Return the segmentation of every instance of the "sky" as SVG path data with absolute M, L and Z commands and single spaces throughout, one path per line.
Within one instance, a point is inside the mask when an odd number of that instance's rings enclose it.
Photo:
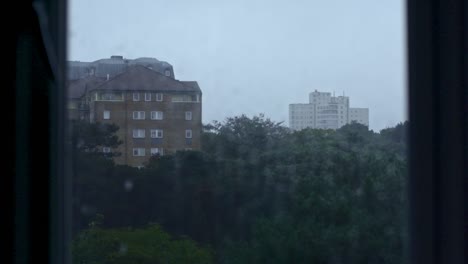
M 68 60 L 91 61 L 116 55 L 131 59 L 142 57 L 153 57 L 173 65 L 176 79 L 184 81 L 198 81 L 203 93 L 203 124 L 216 120 L 221 121 L 228 117 L 244 114 L 251 116 L 262 113 L 274 121 L 288 123 L 288 108 L 290 103 L 307 103 L 309 93 L 315 90 L 349 96 L 351 107 L 369 107 L 369 128 L 376 131 L 393 126 L 407 119 L 405 6 L 403 0 L 231 0 L 131 0 L 71 0 L 69 4 Z

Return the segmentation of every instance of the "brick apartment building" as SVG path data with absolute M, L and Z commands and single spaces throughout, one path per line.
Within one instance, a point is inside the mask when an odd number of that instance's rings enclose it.
M 117 149 L 103 148 L 103 152 L 117 151 L 122 154 L 114 159 L 116 163 L 140 167 L 154 154 L 162 155 L 172 153 L 178 150 L 199 149 L 202 126 L 202 93 L 196 81 L 180 81 L 147 67 L 140 65 L 129 65 L 124 72 L 117 74 L 113 78 L 90 75 L 76 80 L 69 80 L 69 118 L 74 119 L 82 119 L 90 122 L 113 123 L 119 126 L 117 134 L 124 143 Z

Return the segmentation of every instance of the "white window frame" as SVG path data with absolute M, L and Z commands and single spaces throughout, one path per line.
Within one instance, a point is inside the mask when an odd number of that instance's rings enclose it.
M 102 150 L 103 153 L 111 153 L 111 148 L 109 147 L 103 147 Z
M 187 139 L 191 139 L 193 135 L 193 134 L 191 129 L 187 129 L 186 131 L 185 129 L 185 138 Z
M 133 120 L 144 120 L 145 118 L 145 111 L 133 111 Z
M 133 148 L 132 154 L 134 155 L 132 156 L 145 156 L 146 153 L 145 148 Z
M 104 110 L 103 113 L 103 119 L 105 120 L 109 120 L 110 118 L 110 111 L 108 110 Z
M 152 155 L 156 155 L 158 154 L 162 156 L 163 154 L 164 156 L 164 152 L 163 148 L 151 148 L 150 150 L 150 154 Z
M 96 101 L 124 101 L 124 95 L 123 93 L 115 92 L 103 92 L 101 93 L 96 93 Z M 121 98 L 118 98 L 119 97 Z
M 163 120 L 164 116 L 163 112 L 161 111 L 151 111 L 151 120 Z
M 156 93 L 156 101 L 163 101 L 163 94 L 161 93 Z
M 140 94 L 138 93 L 133 93 L 133 101 L 140 101 Z
M 133 138 L 145 138 L 145 129 L 133 129 L 133 134 L 132 132 Z
M 151 129 L 150 132 L 151 138 L 163 138 L 163 134 L 164 134 L 162 129 Z
M 192 112 L 190 111 L 186 111 L 185 114 L 185 120 L 192 120 Z
M 150 93 L 145 93 L 145 101 L 151 101 L 152 94 Z

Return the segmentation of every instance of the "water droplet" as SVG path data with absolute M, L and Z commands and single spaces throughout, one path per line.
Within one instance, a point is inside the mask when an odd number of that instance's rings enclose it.
M 128 250 L 128 248 L 127 244 L 123 243 L 120 244 L 119 253 L 122 254 L 126 254 Z
M 133 181 L 129 180 L 126 180 L 124 184 L 124 187 L 127 192 L 130 192 L 133 188 Z

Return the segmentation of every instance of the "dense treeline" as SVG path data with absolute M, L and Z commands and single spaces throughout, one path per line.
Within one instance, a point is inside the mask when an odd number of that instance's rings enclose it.
M 99 153 L 99 141 L 115 147 L 120 143 L 114 136 L 117 127 L 96 124 L 74 123 L 76 154 L 74 186 L 74 231 L 78 240 L 79 233 L 89 232 L 88 225 L 98 213 L 104 216 L 100 229 L 114 231 L 129 227 L 143 230 L 151 223 L 156 223 L 176 239 L 193 239 L 198 251 L 213 255 L 213 261 L 223 263 L 404 263 L 405 222 L 406 204 L 405 200 L 407 163 L 406 158 L 406 123 L 376 133 L 359 124 L 349 124 L 335 131 L 307 129 L 293 132 L 261 115 L 251 118 L 244 116 L 229 118 L 223 123 L 215 122 L 206 126 L 202 138 L 203 151 L 182 151 L 168 156 L 153 156 L 144 169 L 115 165 L 109 157 Z

